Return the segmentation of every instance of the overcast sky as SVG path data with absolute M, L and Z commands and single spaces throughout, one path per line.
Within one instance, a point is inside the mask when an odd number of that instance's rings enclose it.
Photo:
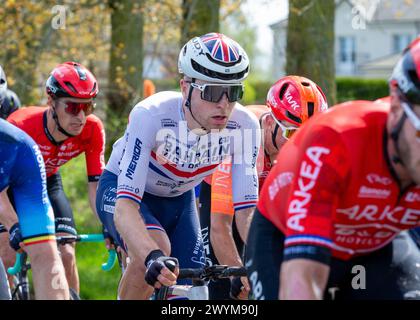
M 266 66 L 265 71 L 271 68 L 271 54 L 273 38 L 272 32 L 269 25 L 283 19 L 287 18 L 288 14 L 288 0 L 247 0 L 243 7 L 243 11 L 249 18 L 250 24 L 256 27 L 258 31 L 258 40 L 257 44 L 259 48 L 263 53 L 263 56 L 259 59 L 258 64 L 262 66 Z

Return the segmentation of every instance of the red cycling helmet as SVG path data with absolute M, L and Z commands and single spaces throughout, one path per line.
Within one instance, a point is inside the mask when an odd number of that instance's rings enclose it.
M 417 37 L 403 52 L 403 54 L 394 69 L 390 81 L 391 85 L 396 84 L 402 96 L 402 97 L 410 103 L 416 104 L 420 104 L 420 37 Z
M 286 76 L 277 81 L 270 89 L 267 96 L 266 104 L 271 110 L 273 116 L 280 121 L 284 120 L 298 127 L 299 127 L 308 119 L 313 115 L 327 110 L 328 106 L 326 97 L 321 88 L 312 81 L 304 77 L 296 76 Z
M 82 65 L 76 62 L 64 62 L 53 69 L 46 83 L 46 91 L 53 99 L 65 97 L 69 97 L 86 99 L 95 98 L 98 93 L 98 86 L 97 81 L 93 74 L 86 68 Z

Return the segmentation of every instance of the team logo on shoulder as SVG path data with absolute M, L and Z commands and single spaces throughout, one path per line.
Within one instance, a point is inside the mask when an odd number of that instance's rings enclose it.
M 366 176 L 366 177 L 369 183 L 376 184 L 374 183 L 379 183 L 383 185 L 389 185 L 393 182 L 392 181 L 390 178 L 381 176 L 375 173 L 371 173 Z
M 419 202 L 420 200 L 420 194 L 415 192 L 408 192 L 405 198 L 405 201 L 410 202 Z
M 226 126 L 226 129 L 240 129 L 241 127 L 241 126 L 238 122 L 230 120 L 229 120 Z

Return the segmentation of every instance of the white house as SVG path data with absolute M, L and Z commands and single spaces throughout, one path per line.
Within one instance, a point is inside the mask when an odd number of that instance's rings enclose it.
M 341 0 L 336 2 L 335 19 L 335 64 L 337 76 L 353 76 L 369 78 L 388 78 L 399 54 L 406 45 L 420 33 L 420 0 Z M 270 26 L 273 32 L 273 67 L 274 77 L 277 78 L 285 74 L 284 68 L 286 60 L 287 19 L 275 23 Z

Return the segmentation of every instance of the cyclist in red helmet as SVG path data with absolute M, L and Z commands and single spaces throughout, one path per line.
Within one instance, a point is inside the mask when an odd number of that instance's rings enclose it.
M 59 167 L 80 154 L 85 152 L 88 181 L 88 191 L 90 205 L 96 216 L 95 200 L 97 183 L 104 167 L 104 159 L 105 137 L 103 125 L 99 118 L 92 114 L 95 107 L 94 100 L 98 93 L 98 86 L 96 78 L 87 68 L 76 62 L 65 62 L 54 68 L 46 83 L 46 91 L 48 95 L 47 107 L 30 107 L 19 109 L 9 116 L 7 120 L 30 135 L 40 148 L 46 167 L 48 195 L 54 212 L 55 220 L 55 227 L 57 235 L 77 235 L 72 210 L 63 188 Z M 60 245 L 61 254 L 69 286 L 79 293 L 79 281 L 76 263 L 74 244 Z M 1 244 L 0 251 L 6 266 L 13 263 L 13 251 Z M 6 233 L 0 235 L 0 237 L 7 237 Z M 0 240 L 0 244 L 8 242 Z M 9 195 L 12 202 L 13 196 Z M 2 231 L 6 231 L 3 226 Z
M 313 115 L 327 110 L 327 100 L 321 89 L 312 81 L 306 78 L 297 76 L 286 76 L 277 81 L 268 91 L 266 105 L 254 105 L 246 107 L 254 113 L 259 120 L 263 132 L 260 151 L 257 162 L 257 166 L 260 190 L 270 170 L 275 163 L 277 154 L 282 147 L 302 125 Z M 200 199 L 200 221 L 207 254 L 207 264 L 242 265 L 241 254 L 244 242 L 240 235 L 247 226 L 237 224 L 235 217 L 235 211 L 241 208 L 240 204 L 234 205 L 232 201 L 232 187 L 231 164 L 228 160 L 220 165 L 216 171 L 201 184 Z M 235 278 L 230 282 L 226 280 L 212 281 L 209 285 L 209 293 L 211 299 L 244 298 L 249 293 L 249 285 L 246 278 Z
M 278 162 L 265 181 L 249 232 L 246 262 L 254 299 L 419 299 L 420 277 L 420 252 L 406 230 L 420 226 L 420 38 L 417 38 L 404 52 L 395 68 L 390 81 L 390 102 L 353 101 L 341 104 L 309 120 L 279 153 Z

